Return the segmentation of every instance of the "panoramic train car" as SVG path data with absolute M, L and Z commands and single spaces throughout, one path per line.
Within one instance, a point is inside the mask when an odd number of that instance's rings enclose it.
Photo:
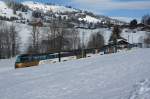
M 59 54 L 58 53 L 55 53 L 51 54 L 46 54 L 45 58 L 44 56 L 42 60 L 42 57 L 39 62 L 39 64 L 47 64 L 59 62 Z
M 21 68 L 33 66 L 37 66 L 39 64 L 39 60 L 38 60 L 37 56 L 28 54 L 25 54 L 17 56 L 17 58 L 15 64 L 15 68 Z M 36 60 L 36 58 L 37 58 L 37 59 Z
M 39 65 L 39 62 L 43 60 L 53 59 L 58 58 L 58 54 L 54 54 L 51 53 L 47 54 L 23 54 L 18 56 L 15 63 L 15 68 L 21 68 L 35 66 Z
M 81 50 L 78 50 L 74 51 L 67 51 L 54 53 L 50 53 L 36 54 L 23 54 L 18 56 L 15 63 L 15 68 L 22 68 L 27 67 L 36 66 L 40 64 L 54 63 L 58 62 L 71 60 L 81 58 L 82 56 L 82 52 Z M 86 56 L 86 54 L 90 53 L 94 53 L 92 52 L 95 50 L 91 49 L 86 50 L 88 49 L 84 50 L 84 56 Z

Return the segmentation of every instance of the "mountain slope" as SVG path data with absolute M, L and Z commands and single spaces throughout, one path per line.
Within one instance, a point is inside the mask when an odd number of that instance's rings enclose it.
M 48 5 L 36 2 L 32 1 L 24 1 L 26 2 L 22 2 L 22 4 L 28 6 L 30 9 L 35 10 L 43 10 L 44 12 L 51 11 L 52 11 L 56 13 L 57 12 L 70 12 L 77 11 L 77 10 L 69 8 L 63 6 L 53 5 Z
M 0 16 L 5 16 L 10 18 L 11 17 L 17 17 L 13 14 L 13 10 L 7 6 L 5 2 L 4 1 L 0 1 Z
M 34 14 L 35 12 L 40 14 L 40 17 L 42 21 L 47 22 L 51 19 L 52 19 L 52 16 L 56 18 L 57 18 L 61 17 L 63 20 L 66 19 L 70 19 L 72 22 L 72 19 L 80 22 L 83 21 L 85 21 L 88 25 L 88 23 L 92 23 L 94 24 L 99 23 L 108 24 L 106 23 L 119 24 L 124 24 L 126 23 L 118 20 L 111 19 L 111 18 L 99 15 L 96 15 L 90 12 L 86 11 L 84 11 L 70 7 L 63 6 L 59 5 L 55 5 L 45 4 L 37 2 L 29 1 L 25 1 L 20 4 L 21 3 L 13 3 L 16 5 L 12 5 L 10 2 L 11 6 L 7 4 L 9 3 L 5 3 L 4 1 L 0 1 L 0 17 L 3 17 L 0 19 L 10 20 L 8 21 L 13 21 L 21 23 L 29 23 L 29 21 L 32 21 L 34 17 L 35 18 Z M 12 7 L 13 6 L 15 7 Z

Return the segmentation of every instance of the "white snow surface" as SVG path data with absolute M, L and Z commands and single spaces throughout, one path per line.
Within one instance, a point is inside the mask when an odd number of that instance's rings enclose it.
M 91 57 L 85 59 L 75 60 L 59 63 L 53 64 L 47 64 L 28 68 L 20 69 L 15 70 L 15 69 L 3 72 L 0 72 L 0 99 L 149 99 L 150 93 L 149 88 L 150 90 L 149 84 L 150 84 L 149 80 L 144 79 L 150 79 L 150 49 L 135 49 L 125 52 L 126 51 L 115 54 L 101 55 L 95 55 Z M 4 67 L 3 61 L 0 61 L 0 67 Z M 12 66 L 8 64 L 4 66 Z
M 9 59 L 1 59 L 0 62 L 0 73 L 6 72 L 14 69 L 15 59 L 16 58 L 13 58 Z
M 150 97 L 150 80 L 148 79 L 144 79 L 146 80 L 143 80 L 138 83 L 134 86 L 133 91 L 129 99 L 149 99 Z

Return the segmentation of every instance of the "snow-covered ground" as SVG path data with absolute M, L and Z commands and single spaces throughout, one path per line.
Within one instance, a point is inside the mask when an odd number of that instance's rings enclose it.
M 53 64 L 47 64 L 28 68 L 20 69 L 15 70 L 15 69 L 3 72 L 0 72 L 0 99 L 149 99 L 150 93 L 150 80 L 149 82 L 150 76 L 150 49 L 136 49 L 125 52 L 120 52 L 115 54 L 101 55 L 95 55 L 91 57 L 85 59 L 75 60 L 59 63 Z M 4 64 L 3 61 L 0 61 L 0 67 L 4 67 L 4 65 L 9 67 L 9 61 L 7 61 L 7 65 Z
M 14 69 L 15 62 L 15 58 L 11 58 L 13 59 L 0 59 L 0 73 L 6 72 Z

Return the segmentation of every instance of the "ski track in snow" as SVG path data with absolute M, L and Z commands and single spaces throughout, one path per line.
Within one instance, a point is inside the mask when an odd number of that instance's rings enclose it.
M 148 79 L 144 79 L 146 80 L 143 80 L 136 84 L 133 89 L 133 93 L 132 91 L 130 98 L 129 96 L 129 99 L 149 99 L 150 97 L 150 80 Z

